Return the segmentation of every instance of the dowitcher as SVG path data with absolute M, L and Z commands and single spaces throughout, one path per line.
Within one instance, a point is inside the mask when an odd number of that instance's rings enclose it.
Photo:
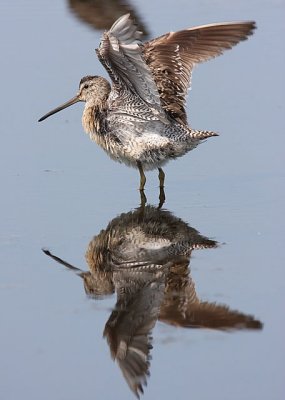
M 211 131 L 194 130 L 188 125 L 185 107 L 186 97 L 191 81 L 192 70 L 195 65 L 222 54 L 224 50 L 229 49 L 253 33 L 256 24 L 252 21 L 211 24 L 168 33 L 143 44 L 140 39 L 141 35 L 128 14 L 118 19 L 108 31 L 104 33 L 99 47 L 96 51 L 98 57 L 110 76 L 112 85 L 104 78 L 99 76 L 86 76 L 81 79 L 78 92 L 75 97 L 43 116 L 39 122 L 69 106 L 80 101 L 85 102 L 82 122 L 84 129 L 96 143 L 104 149 L 112 159 L 139 169 L 140 177 L 140 190 L 144 189 L 146 179 L 144 171 L 158 168 L 160 187 L 164 186 L 165 175 L 161 167 L 170 160 L 181 156 L 195 148 L 204 140 L 218 134 Z

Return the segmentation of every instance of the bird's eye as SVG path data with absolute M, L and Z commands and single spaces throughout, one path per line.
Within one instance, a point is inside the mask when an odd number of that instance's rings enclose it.
M 84 89 L 88 89 L 89 85 L 87 84 L 85 84 L 84 87 Z

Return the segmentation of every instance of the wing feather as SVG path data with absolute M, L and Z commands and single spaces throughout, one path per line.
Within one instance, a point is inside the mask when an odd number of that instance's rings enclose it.
M 176 32 L 171 32 L 145 43 L 143 47 L 144 58 L 152 73 L 160 95 L 163 108 L 173 117 L 183 123 L 187 123 L 185 108 L 185 101 L 187 93 L 191 83 L 191 76 L 193 68 L 196 64 L 203 62 L 220 55 L 226 50 L 231 48 L 242 40 L 246 40 L 248 36 L 252 34 L 255 28 L 255 24 L 252 20 L 247 22 L 234 22 L 204 25 Z
M 141 34 L 136 28 L 128 13 L 117 20 L 113 25 L 110 30 L 104 33 L 97 53 L 99 59 L 107 70 L 114 85 L 114 89 L 118 94 L 123 95 L 131 92 L 132 96 L 136 96 L 147 105 L 156 116 L 167 123 L 165 112 L 161 105 L 160 98 L 152 73 L 145 61 L 142 54 L 142 45 L 140 40 Z

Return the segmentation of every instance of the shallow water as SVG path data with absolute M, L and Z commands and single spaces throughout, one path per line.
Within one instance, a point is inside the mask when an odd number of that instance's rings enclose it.
M 254 19 L 259 27 L 254 36 L 221 57 L 196 69 L 187 107 L 192 127 L 218 131 L 220 136 L 210 140 L 188 155 L 166 166 L 166 212 L 170 212 L 177 228 L 183 225 L 182 243 L 187 239 L 187 229 L 193 228 L 205 237 L 220 243 L 218 247 L 191 251 L 190 276 L 198 301 L 225 306 L 257 321 L 254 329 L 246 329 L 244 324 L 235 323 L 229 331 L 218 329 L 216 314 L 192 314 L 189 328 L 177 327 L 178 311 L 163 319 L 161 314 L 163 298 L 157 290 L 151 316 L 152 342 L 150 372 L 144 398 L 253 399 L 284 399 L 284 292 L 285 282 L 283 242 L 284 234 L 284 100 L 284 1 L 247 2 L 242 0 L 236 3 L 221 1 L 133 2 L 132 7 L 151 38 L 168 31 L 211 22 Z M 134 398 L 117 364 L 112 359 L 103 331 L 117 301 L 115 295 L 95 299 L 87 297 L 80 278 L 41 252 L 43 247 L 82 270 L 89 270 L 84 255 L 91 239 L 122 213 L 132 213 L 139 205 L 138 172 L 112 161 L 81 131 L 81 105 L 74 106 L 39 124 L 37 118 L 74 95 L 81 77 L 88 74 L 107 75 L 94 54 L 102 33 L 101 25 L 96 29 L 85 21 L 76 1 L 60 1 L 38 2 L 31 0 L 24 3 L 3 1 L 0 14 L 2 91 L 1 102 L 2 143 L 0 147 L 1 211 L 0 254 L 0 308 L 1 322 L 0 397 L 4 399 L 22 399 Z M 147 174 L 146 196 L 158 214 L 158 182 L 156 172 Z M 167 279 L 164 274 L 151 288 L 163 287 Z M 164 259 L 168 268 L 182 259 Z M 165 237 L 160 231 L 160 246 Z M 167 232 L 173 229 L 166 222 Z

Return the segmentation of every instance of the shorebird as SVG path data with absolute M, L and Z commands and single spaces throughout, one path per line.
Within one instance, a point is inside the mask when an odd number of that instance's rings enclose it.
M 197 146 L 208 137 L 217 136 L 216 132 L 195 130 L 189 126 L 185 109 L 187 92 L 190 86 L 193 66 L 222 54 L 224 50 L 229 49 L 252 34 L 255 28 L 255 21 L 218 23 L 200 26 L 166 34 L 144 43 L 140 40 L 141 35 L 128 13 L 118 19 L 109 30 L 104 33 L 96 54 L 110 76 L 112 85 L 102 76 L 86 76 L 81 79 L 78 92 L 75 97 L 43 116 L 39 122 L 69 106 L 81 101 L 86 102 L 82 118 L 83 128 L 97 144 L 103 148 L 112 159 L 138 169 L 140 174 L 140 191 L 144 190 L 146 179 L 144 171 L 158 168 L 160 188 L 163 188 L 165 175 L 161 167 L 170 160 L 180 157 Z

